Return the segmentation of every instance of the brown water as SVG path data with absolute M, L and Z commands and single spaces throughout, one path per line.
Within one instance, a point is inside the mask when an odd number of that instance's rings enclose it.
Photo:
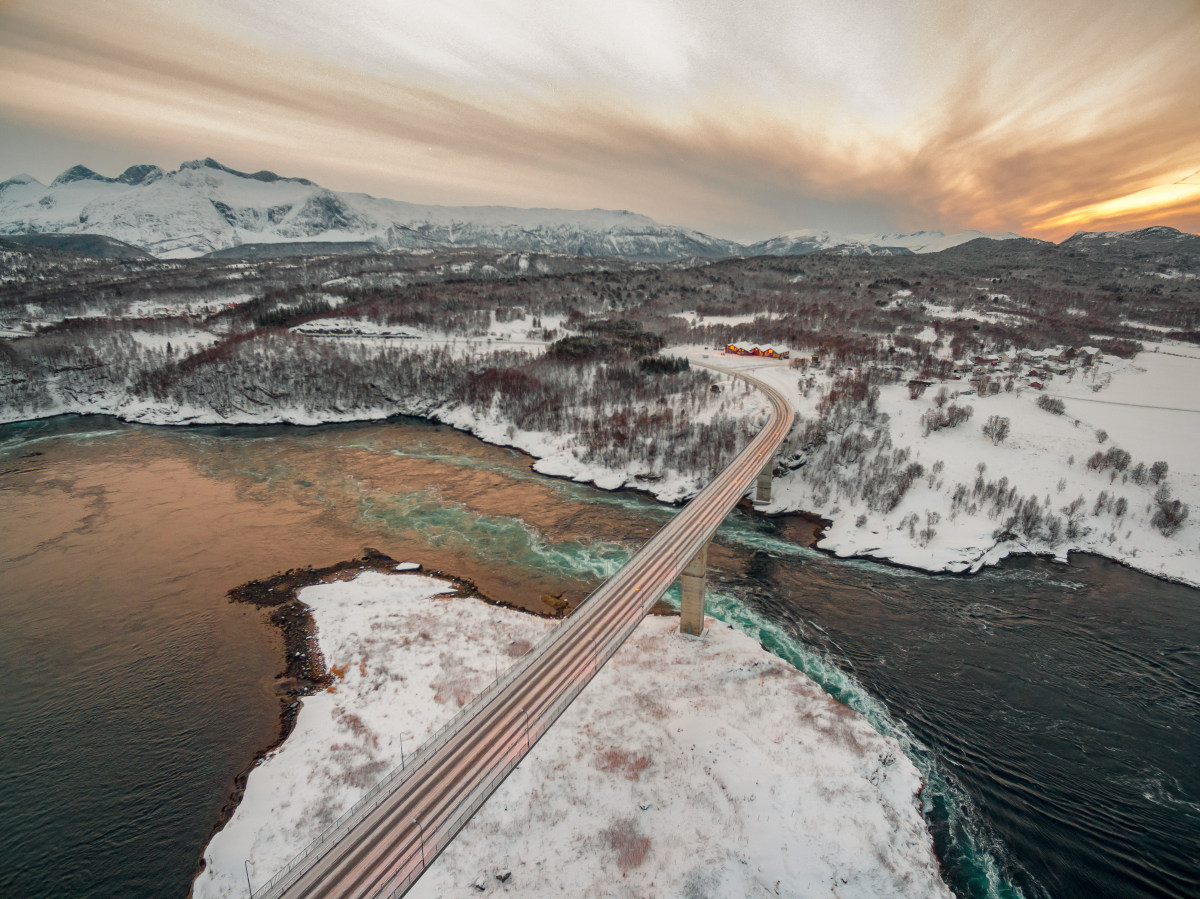
M 541 611 L 544 593 L 581 599 L 675 512 L 635 495 L 606 493 L 532 474 L 528 458 L 441 427 L 412 422 L 321 427 L 152 429 L 95 419 L 66 418 L 0 428 L 0 703 L 0 896 L 181 896 L 237 776 L 276 735 L 278 703 L 272 688 L 281 644 L 257 611 L 225 602 L 229 587 L 292 567 L 326 565 L 359 555 L 365 546 L 471 580 L 491 598 Z M 908 746 L 927 780 L 927 809 L 949 879 L 966 896 L 1043 895 L 1172 895 L 1200 883 L 1190 847 L 1200 846 L 1200 776 L 1191 747 L 1200 746 L 1200 662 L 1197 594 L 1093 559 L 1070 568 L 1030 560 L 975 578 L 941 578 L 827 558 L 803 547 L 812 527 L 796 519 L 769 521 L 737 512 L 723 528 L 710 556 L 713 611 L 749 630 Z
M 237 584 L 292 567 L 328 564 L 357 556 L 367 546 L 472 580 L 491 598 L 543 611 L 543 593 L 579 600 L 627 556 L 623 543 L 646 540 L 664 515 L 575 508 L 568 494 L 581 488 L 532 476 L 527 458 L 436 426 L 369 425 L 323 428 L 151 429 L 100 419 L 69 418 L 4 428 L 0 465 L 0 617 L 0 671 L 4 680 L 0 812 L 9 823 L 0 842 L 1 895 L 181 895 L 238 774 L 276 737 L 278 701 L 272 689 L 282 643 L 259 611 L 226 602 L 225 592 Z M 600 533 L 619 535 L 621 541 L 595 542 Z

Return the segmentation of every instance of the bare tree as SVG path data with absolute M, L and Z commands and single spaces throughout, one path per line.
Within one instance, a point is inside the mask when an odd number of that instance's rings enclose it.
M 1010 418 L 992 414 L 983 426 L 983 434 L 991 440 L 995 446 L 1004 441 L 1010 432 Z

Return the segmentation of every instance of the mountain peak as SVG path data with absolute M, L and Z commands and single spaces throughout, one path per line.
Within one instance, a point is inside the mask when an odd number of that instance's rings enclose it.
M 281 176 L 271 171 L 263 170 L 253 173 L 243 172 L 224 165 L 209 156 L 201 160 L 194 160 L 182 163 L 179 170 L 197 170 L 206 168 L 223 172 L 240 178 L 269 183 L 283 181 L 297 183 L 310 186 L 314 183 L 305 178 L 292 178 Z
M 75 165 L 62 173 L 52 182 L 51 187 L 79 181 L 89 180 L 107 183 L 113 183 L 115 180 L 101 175 L 83 165 Z
M 128 167 L 117 179 L 118 182 L 133 185 L 147 184 L 157 180 L 165 175 L 164 171 L 160 167 L 150 164 L 141 164 Z
M 0 192 L 6 188 L 11 186 L 26 185 L 36 185 L 40 187 L 45 187 L 37 179 L 27 174 L 21 173 L 0 183 Z

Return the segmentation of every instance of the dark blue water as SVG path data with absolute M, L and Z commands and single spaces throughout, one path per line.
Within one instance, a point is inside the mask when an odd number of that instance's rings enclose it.
M 635 496 L 605 493 L 531 474 L 527 459 L 442 428 L 413 423 L 317 428 L 156 430 L 97 420 L 67 419 L 0 430 L 0 615 L 0 675 L 4 680 L 0 758 L 0 896 L 181 896 L 235 776 L 275 734 L 277 645 L 256 614 L 223 602 L 226 588 L 293 565 L 326 564 L 356 555 L 364 544 L 474 579 L 487 594 L 513 602 L 555 591 L 581 597 L 672 512 Z M 1068 566 L 1027 559 L 972 578 L 933 577 L 867 563 L 837 561 L 796 545 L 802 530 L 794 520 L 772 522 L 735 514 L 710 556 L 713 611 L 749 630 L 903 743 L 926 777 L 925 805 L 947 878 L 961 896 L 1200 896 L 1200 593 L 1086 557 Z
M 927 778 L 926 809 L 952 885 L 961 896 L 1012 895 L 1017 888 L 1028 897 L 1200 897 L 1200 592 L 1153 579 L 1098 558 L 1078 556 L 1066 565 L 1021 558 L 971 578 L 936 578 L 871 564 L 802 556 L 764 535 L 761 551 L 727 589 L 739 600 L 728 614 L 749 619 L 767 645 L 794 659 L 834 693 L 903 741 Z

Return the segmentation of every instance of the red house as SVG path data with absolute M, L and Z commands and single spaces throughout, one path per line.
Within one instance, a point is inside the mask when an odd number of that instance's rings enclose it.
M 728 344 L 725 349 L 725 354 L 746 356 L 765 357 L 779 359 L 790 359 L 790 350 L 771 345 L 760 345 L 742 342 Z

